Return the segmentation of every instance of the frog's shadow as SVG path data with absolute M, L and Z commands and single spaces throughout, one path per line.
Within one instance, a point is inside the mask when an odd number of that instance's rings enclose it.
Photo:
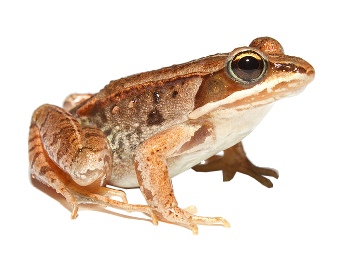
M 171 180 L 178 202 L 200 201 L 213 199 L 226 198 L 254 198 L 287 195 L 307 190 L 307 187 L 293 180 L 281 176 L 274 178 L 269 178 L 272 184 L 272 187 L 266 187 L 259 183 L 241 175 L 235 175 L 234 179 L 230 181 L 224 181 L 225 172 L 221 171 L 214 172 L 208 171 L 201 172 L 192 170 L 184 173 Z M 57 193 L 53 189 L 42 184 L 37 181 L 32 179 L 31 181 L 34 186 L 51 197 L 56 200 L 69 210 L 71 210 L 71 205 L 65 200 L 63 196 Z M 128 196 L 142 198 L 142 194 L 139 188 L 116 188 L 121 191 L 122 191 Z M 95 210 L 118 215 L 120 216 L 129 217 L 122 214 L 115 213 L 97 206 L 87 205 L 87 209 Z M 136 204 L 146 205 L 146 201 L 142 200 Z M 85 210 L 84 205 L 79 208 Z

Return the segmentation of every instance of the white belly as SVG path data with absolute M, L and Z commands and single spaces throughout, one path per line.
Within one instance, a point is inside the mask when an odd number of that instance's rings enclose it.
M 257 126 L 270 110 L 273 104 L 268 105 L 248 110 L 238 111 L 233 110 L 217 111 L 211 117 L 210 122 L 215 126 L 214 133 L 215 136 L 206 138 L 206 141 L 199 146 L 194 148 L 185 154 L 168 159 L 169 177 L 173 177 L 189 169 L 204 160 L 238 143 L 250 133 Z

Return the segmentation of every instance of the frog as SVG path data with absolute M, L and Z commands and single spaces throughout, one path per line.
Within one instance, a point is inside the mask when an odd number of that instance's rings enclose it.
M 72 206 L 71 219 L 76 218 L 80 204 L 91 203 L 131 212 L 141 212 L 149 216 L 153 224 L 157 225 L 159 221 L 175 224 L 191 230 L 193 234 L 198 234 L 198 225 L 219 225 L 230 228 L 229 222 L 222 217 L 212 217 L 198 216 L 196 206 L 181 208 L 176 200 L 171 178 L 191 168 L 198 172 L 222 171 L 223 181 L 229 181 L 239 172 L 251 177 L 270 189 L 273 185 L 269 177 L 279 178 L 278 172 L 274 169 L 255 166 L 248 158 L 241 142 L 262 120 L 277 100 L 299 94 L 314 78 L 315 70 L 309 63 L 298 57 L 285 55 L 281 44 L 275 39 L 268 37 L 260 37 L 253 40 L 248 46 L 236 48 L 231 52 L 212 55 L 185 63 L 147 72 L 140 73 L 112 81 L 96 94 L 73 94 L 67 97 L 62 108 L 54 105 L 44 104 L 35 110 L 31 119 L 28 144 L 30 174 L 34 178 L 63 195 Z M 147 205 L 129 204 L 123 189 L 140 188 Z

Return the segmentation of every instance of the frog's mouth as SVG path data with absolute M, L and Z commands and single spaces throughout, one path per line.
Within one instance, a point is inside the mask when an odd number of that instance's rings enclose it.
M 196 119 L 204 115 L 215 111 L 216 116 L 220 116 L 220 110 L 230 110 L 230 112 L 239 112 L 239 111 L 252 109 L 270 104 L 283 98 L 294 96 L 302 92 L 306 87 L 306 85 L 312 81 L 314 77 L 314 73 L 305 73 L 299 74 L 288 74 L 282 77 L 271 77 L 249 89 L 238 91 L 219 101 L 208 103 L 201 107 L 193 111 L 189 115 L 189 119 Z M 227 116 L 226 111 L 222 115 Z

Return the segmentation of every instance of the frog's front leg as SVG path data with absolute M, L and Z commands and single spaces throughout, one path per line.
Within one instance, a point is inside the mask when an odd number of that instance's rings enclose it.
M 272 183 L 269 179 L 263 176 L 271 176 L 277 179 L 279 176 L 277 171 L 272 169 L 259 167 L 255 166 L 247 157 L 241 142 L 240 142 L 230 148 L 229 148 L 224 151 L 224 156 L 215 155 L 206 160 L 204 164 L 200 164 L 193 167 L 194 170 L 200 172 L 205 172 L 222 170 L 223 174 L 223 181 L 230 181 L 235 175 L 238 172 L 248 175 L 258 181 L 263 185 L 269 188 L 273 187 Z
M 76 119 L 63 109 L 52 105 L 43 105 L 33 113 L 29 136 L 29 150 L 30 170 L 33 177 L 53 188 L 64 196 L 73 206 L 72 218 L 77 217 L 78 204 L 83 203 L 93 203 L 116 208 L 128 211 L 139 211 L 151 215 L 156 225 L 156 220 L 151 209 L 147 206 L 128 204 L 124 192 L 111 189 L 104 187 L 107 179 L 112 171 L 112 153 L 107 140 L 103 132 L 96 128 L 92 127 L 82 127 Z M 120 196 L 124 202 L 120 202 L 108 197 L 110 196 Z
M 229 228 L 229 223 L 224 219 L 220 217 L 202 217 L 191 214 L 192 211 L 179 208 L 174 193 L 168 171 L 167 163 L 167 159 L 179 150 L 183 144 L 191 140 L 198 128 L 185 125 L 181 125 L 166 130 L 153 136 L 145 141 L 139 146 L 134 155 L 135 168 L 140 188 L 149 206 L 153 208 L 155 214 L 159 220 L 169 222 L 189 228 L 196 235 L 198 231 L 197 224 L 215 224 L 220 223 Z

